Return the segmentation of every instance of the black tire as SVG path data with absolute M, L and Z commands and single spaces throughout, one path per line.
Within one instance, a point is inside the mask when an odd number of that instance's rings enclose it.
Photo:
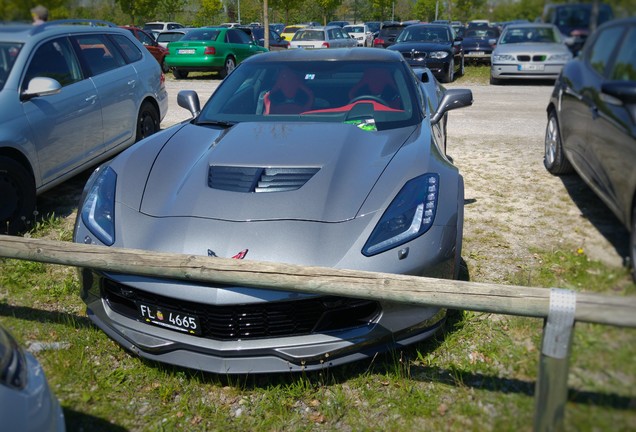
M 463 55 L 461 57 L 461 61 L 460 68 L 458 73 L 460 76 L 464 76 L 465 72 L 465 59 Z
M 163 73 L 165 74 L 169 72 L 170 71 L 170 67 L 167 65 L 166 65 L 165 61 L 162 61 L 161 64 L 161 68 Z
M 444 83 L 451 83 L 454 79 L 454 70 L 455 68 L 454 59 L 451 59 L 448 70 L 448 72 L 442 77 L 441 82 Z
M 501 80 L 494 78 L 491 74 L 490 79 L 490 84 L 493 85 L 499 85 L 501 84 Z
M 630 240 L 630 246 L 629 244 L 630 252 L 630 258 L 631 272 L 633 280 L 636 284 L 636 202 L 632 211 L 632 218 Z
M 175 79 L 183 79 L 187 78 L 189 73 L 187 71 L 183 71 L 176 68 L 173 68 L 172 72 Z
M 227 77 L 236 67 L 236 60 L 231 56 L 230 56 L 226 58 L 225 64 L 223 68 L 219 73 L 220 77 L 223 78 Z
M 160 121 L 158 111 L 152 103 L 148 102 L 144 102 L 141 107 L 138 117 L 137 123 L 136 142 L 155 133 L 160 130 Z
M 548 120 L 545 134 L 544 161 L 544 165 L 549 172 L 555 175 L 566 174 L 573 172 L 572 166 L 563 152 L 560 130 L 556 113 L 552 108 L 548 115 Z
M 17 234 L 27 229 L 34 216 L 36 201 L 35 183 L 31 174 L 23 165 L 8 157 L 0 156 L 0 233 L 5 234 Z

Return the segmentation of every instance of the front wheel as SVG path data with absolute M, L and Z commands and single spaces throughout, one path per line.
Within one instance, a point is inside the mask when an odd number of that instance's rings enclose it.
M 166 66 L 165 60 L 164 62 L 162 59 L 161 66 L 162 71 L 164 74 L 169 72 L 170 68 L 167 64 Z
M 33 178 L 27 169 L 21 164 L 10 158 L 0 156 L 0 233 L 5 234 L 16 234 L 25 230 L 34 214 L 36 199 L 35 183 Z
M 454 79 L 454 71 L 455 67 L 454 63 L 454 59 L 451 59 L 450 63 L 449 64 L 448 71 L 443 77 L 441 81 L 444 83 L 451 83 Z
M 561 136 L 556 112 L 554 109 L 549 112 L 547 127 L 546 125 L 545 140 L 544 165 L 549 172 L 556 175 L 565 174 L 572 172 L 572 168 L 563 151 Z
M 223 68 L 220 72 L 221 79 L 222 78 L 224 78 L 228 76 L 236 67 L 236 63 L 234 58 L 230 56 L 226 59 L 225 64 Z
M 138 117 L 137 123 L 136 142 L 151 135 L 158 131 L 160 127 L 160 121 L 158 112 L 154 105 L 149 102 L 144 102 L 140 110 Z

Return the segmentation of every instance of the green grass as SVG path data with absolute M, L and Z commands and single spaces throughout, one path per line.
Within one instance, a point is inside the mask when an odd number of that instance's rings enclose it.
M 177 368 L 143 360 L 128 353 L 91 324 L 84 314 L 76 269 L 9 259 L 0 259 L 0 319 L 27 348 L 34 342 L 58 343 L 57 348 L 35 353 L 64 409 L 68 430 L 105 430 L 160 431 L 185 430 L 354 430 L 358 431 L 397 430 L 531 430 L 534 414 L 534 393 L 543 324 L 541 320 L 452 310 L 442 333 L 429 340 L 406 349 L 379 355 L 372 359 L 314 373 L 255 376 L 224 376 Z M 566 408 L 565 430 L 599 430 L 628 431 L 636 429 L 635 391 L 636 385 L 636 335 L 633 330 L 586 324 L 576 324 L 569 376 L 569 401 Z M 523 268 L 507 276 L 505 283 L 548 287 L 554 286 L 619 295 L 635 295 L 635 288 L 626 270 L 610 268 L 588 259 L 583 251 L 534 251 L 536 266 Z M 64 224 L 51 220 L 38 226 L 30 235 L 53 238 L 66 238 Z

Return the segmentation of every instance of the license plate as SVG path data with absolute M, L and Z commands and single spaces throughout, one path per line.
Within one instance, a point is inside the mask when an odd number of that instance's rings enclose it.
M 138 304 L 140 316 L 144 322 L 160 326 L 182 332 L 196 335 L 200 335 L 201 331 L 198 317 L 194 315 L 173 310 L 146 304 Z
M 178 54 L 193 54 L 195 53 L 195 49 L 179 49 L 178 52 Z
M 543 71 L 544 69 L 544 65 L 530 64 L 523 64 L 518 66 L 518 70 L 521 71 Z
M 465 55 L 469 56 L 483 56 L 484 54 L 484 52 L 478 51 L 473 51 L 475 52 L 470 52 Z

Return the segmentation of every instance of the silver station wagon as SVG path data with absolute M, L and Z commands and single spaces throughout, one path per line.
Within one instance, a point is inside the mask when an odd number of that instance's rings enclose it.
M 16 233 L 26 228 L 33 219 L 37 195 L 90 167 L 111 157 L 137 141 L 158 131 L 168 108 L 168 99 L 163 76 L 158 63 L 130 32 L 104 22 L 99 25 L 75 25 L 78 21 L 65 20 L 49 22 L 38 26 L 14 24 L 0 26 L 0 233 Z

